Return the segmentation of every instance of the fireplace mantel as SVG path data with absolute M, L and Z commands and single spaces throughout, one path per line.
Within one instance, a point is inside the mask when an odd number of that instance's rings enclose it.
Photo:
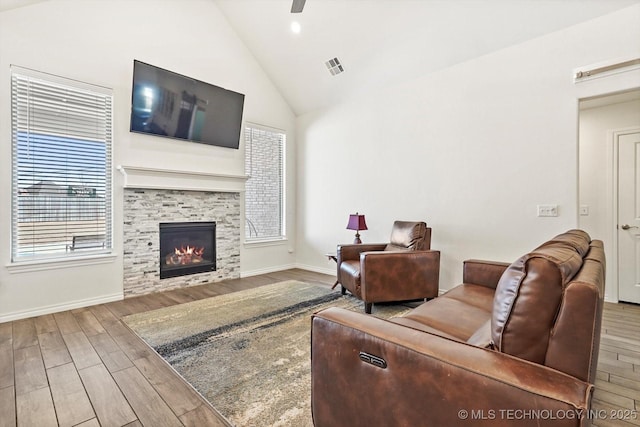
M 245 182 L 249 177 L 245 175 L 221 174 L 201 172 L 195 172 L 127 166 L 120 165 L 116 168 L 124 175 L 124 188 L 141 188 L 175 190 L 209 191 L 224 192 L 245 192 Z

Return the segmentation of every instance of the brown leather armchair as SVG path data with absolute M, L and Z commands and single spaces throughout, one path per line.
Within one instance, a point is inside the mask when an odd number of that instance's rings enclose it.
M 389 243 L 371 244 L 355 244 L 337 245 L 337 278 L 342 287 L 343 295 L 348 290 L 355 296 L 364 301 L 366 313 L 371 313 L 372 303 L 434 298 L 438 295 L 440 252 L 430 250 L 431 230 L 424 222 L 395 221 L 393 226 Z

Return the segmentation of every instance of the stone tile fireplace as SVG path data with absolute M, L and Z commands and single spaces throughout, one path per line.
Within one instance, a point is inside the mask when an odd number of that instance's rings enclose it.
M 124 189 L 123 258 L 124 293 L 126 297 L 237 278 L 240 276 L 240 262 L 241 222 L 240 195 L 244 188 L 244 177 L 232 177 L 207 174 L 192 174 L 170 171 L 135 168 L 126 168 Z

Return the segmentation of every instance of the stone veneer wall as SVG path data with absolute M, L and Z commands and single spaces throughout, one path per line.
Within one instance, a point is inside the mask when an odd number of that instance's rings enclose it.
M 225 279 L 238 278 L 240 273 L 240 192 L 218 192 L 142 189 L 125 188 L 124 193 L 124 222 L 123 226 L 124 272 L 124 293 L 125 297 L 220 281 Z M 189 221 L 216 221 L 216 271 L 163 279 L 159 275 L 159 222 L 186 222 Z

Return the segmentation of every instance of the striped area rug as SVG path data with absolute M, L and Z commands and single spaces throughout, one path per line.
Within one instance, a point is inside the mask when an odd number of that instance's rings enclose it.
M 278 283 L 124 317 L 125 323 L 149 344 L 232 423 L 238 426 L 312 426 L 310 406 L 310 318 L 313 313 L 327 307 L 336 306 L 363 312 L 363 303 L 351 296 L 342 296 L 339 291 L 332 291 L 324 287 L 293 280 Z M 403 314 L 410 309 L 402 305 L 375 305 L 374 315 L 385 318 Z

